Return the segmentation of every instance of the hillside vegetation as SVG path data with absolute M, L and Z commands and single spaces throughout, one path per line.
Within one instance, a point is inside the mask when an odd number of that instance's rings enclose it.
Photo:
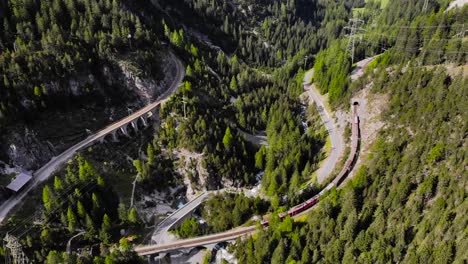
M 182 60 L 186 69 L 186 76 L 182 85 L 160 110 L 157 120 L 140 137 L 122 140 L 118 148 L 109 143 L 88 148 L 29 196 L 26 202 L 0 231 L 14 230 L 30 260 L 39 263 L 137 263 L 144 261 L 131 250 L 131 240 L 143 244 L 157 222 L 140 218 L 136 208 L 126 206 L 132 183 L 136 185 L 135 200 L 143 200 L 155 192 L 180 187 L 182 166 L 175 154 L 180 150 L 200 158 L 206 179 L 195 173 L 184 174 L 195 191 L 214 190 L 229 187 L 251 187 L 261 183 L 261 195 L 270 201 L 238 195 L 216 196 L 202 205 L 201 215 L 208 223 L 201 227 L 194 218 L 187 220 L 174 232 L 183 238 L 227 230 L 251 221 L 253 215 L 271 214 L 270 227 L 243 241 L 239 240 L 233 248 L 238 263 L 402 263 L 463 263 L 468 261 L 467 215 L 468 211 L 466 165 L 467 149 L 466 130 L 468 91 L 467 77 L 452 68 L 467 64 L 468 43 L 461 33 L 468 7 L 444 13 L 448 0 L 430 1 L 425 11 L 420 0 L 373 1 L 353 0 L 248 0 L 226 1 L 191 0 L 128 1 L 120 0 L 0 1 L 0 123 L 33 119 L 37 112 L 57 112 L 73 103 L 124 101 L 131 96 L 122 84 L 107 85 L 103 65 L 116 69 L 116 62 L 124 58 L 139 66 L 147 77 L 155 78 L 163 67 L 155 56 L 161 49 L 170 50 Z M 380 117 L 386 124 L 365 163 L 343 188 L 331 190 L 307 216 L 305 222 L 295 222 L 288 216 L 280 223 L 278 213 L 321 189 L 316 184 L 299 193 L 321 162 L 327 136 L 316 111 L 311 115 L 299 97 L 304 91 L 302 82 L 305 70 L 315 68 L 314 82 L 322 93 L 327 94 L 333 108 L 348 110 L 350 97 L 369 86 L 373 93 L 388 95 L 388 110 Z M 363 21 L 356 40 L 354 61 L 379 54 L 361 79 L 351 83 L 350 74 L 355 66 L 346 48 L 349 39 L 347 26 L 354 13 Z M 73 93 L 69 81 L 72 77 L 93 75 L 98 81 L 81 85 L 78 94 Z M 269 146 L 257 146 L 244 139 L 240 130 L 251 134 L 266 133 Z M 65 252 L 66 241 L 79 232 L 85 232 L 73 242 L 85 252 L 80 255 Z
M 151 61 L 157 46 L 157 37 L 141 21 L 139 17 L 124 9 L 122 4 L 119 0 L 85 1 L 81 0 L 51 1 L 23 0 L 0 1 L 0 121 L 3 123 L 9 120 L 20 120 L 25 117 L 34 117 L 34 111 L 60 107 L 64 108 L 71 103 L 76 103 L 84 95 L 93 95 L 99 98 L 108 97 L 116 94 L 105 82 L 105 72 L 103 65 L 113 65 L 112 60 L 136 48 L 140 50 L 135 57 L 141 62 L 145 61 L 148 65 L 154 65 L 153 69 L 147 67 L 146 71 L 155 74 L 159 67 Z M 76 80 L 78 85 L 70 85 L 69 80 Z M 103 90 L 108 93 L 103 96 L 101 86 L 108 86 Z M 120 89 L 119 94 L 123 95 L 125 90 Z M 151 48 L 154 52 L 144 52 Z M 80 82 L 80 77 L 85 80 Z M 89 79 L 89 75 L 95 76 Z
M 465 168 L 467 151 L 466 131 L 468 88 L 466 73 L 453 71 L 449 74 L 446 68 L 455 65 L 466 65 L 467 41 L 459 37 L 460 28 L 468 8 L 444 13 L 447 2 L 439 3 L 430 2 L 430 10 L 421 13 L 421 1 L 397 1 L 386 7 L 380 15 L 370 13 L 368 17 L 364 17 L 367 24 L 377 23 L 376 27 L 368 29 L 375 38 L 358 45 L 356 56 L 373 55 L 372 50 L 388 49 L 370 65 L 368 71 L 362 79 L 350 85 L 349 76 L 350 60 L 342 55 L 343 41 L 337 42 L 317 55 L 315 80 L 322 92 L 328 92 L 330 100 L 339 108 L 353 94 L 370 84 L 374 93 L 384 93 L 390 95 L 389 108 L 381 117 L 386 124 L 365 163 L 357 172 L 353 179 L 339 190 L 334 189 L 321 200 L 317 208 L 308 214 L 305 223 L 285 224 L 273 220 L 271 227 L 254 238 L 239 242 L 235 252 L 240 262 L 245 263 L 415 263 L 463 263 L 467 261 L 468 238 L 466 230 L 468 223 L 466 216 L 468 212 L 467 181 Z M 370 0 L 366 5 L 367 10 L 372 10 L 374 5 Z M 381 37 L 375 32 L 382 32 Z

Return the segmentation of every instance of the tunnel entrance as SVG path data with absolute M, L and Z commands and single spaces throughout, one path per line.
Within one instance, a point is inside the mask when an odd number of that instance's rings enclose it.
M 359 102 L 356 101 L 352 104 L 355 106 L 359 106 Z

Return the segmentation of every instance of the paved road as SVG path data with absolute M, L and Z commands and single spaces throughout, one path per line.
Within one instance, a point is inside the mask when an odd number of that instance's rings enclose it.
M 163 244 L 170 243 L 168 235 L 169 230 L 181 219 L 188 215 L 200 205 L 208 196 L 210 192 L 204 192 L 184 205 L 184 206 L 174 212 L 169 216 L 159 223 L 155 229 L 152 236 L 152 243 Z
M 305 90 L 306 90 L 309 96 L 315 103 L 319 112 L 321 118 L 329 134 L 331 142 L 331 150 L 329 155 L 323 162 L 317 172 L 317 179 L 318 183 L 322 183 L 331 173 L 334 169 L 340 157 L 344 152 L 344 142 L 343 135 L 339 133 L 337 129 L 337 125 L 334 119 L 331 114 L 324 105 L 323 98 L 318 91 L 314 85 L 310 83 L 311 78 L 313 74 L 313 70 L 309 70 L 306 74 L 303 81 Z
M 18 203 L 22 201 L 27 194 L 39 183 L 49 178 L 52 174 L 55 171 L 64 163 L 73 157 L 74 154 L 79 150 L 91 145 L 108 134 L 126 125 L 148 113 L 161 104 L 167 101 L 170 96 L 175 92 L 180 85 L 185 75 L 185 70 L 180 60 L 178 60 L 171 52 L 171 58 L 174 62 L 176 66 L 176 70 L 175 77 L 169 88 L 164 93 L 160 95 L 156 101 L 148 105 L 136 112 L 110 125 L 85 139 L 54 158 L 38 170 L 34 172 L 34 177 L 32 182 L 20 193 L 12 197 L 3 203 L 0 207 L 0 224 L 5 219 L 7 215 Z
M 251 226 L 249 227 L 237 228 L 228 231 L 207 236 L 181 240 L 164 244 L 141 246 L 136 247 L 135 250 L 139 256 L 143 256 L 166 252 L 174 250 L 197 247 L 235 239 L 244 236 L 253 234 L 256 230 L 256 226 Z M 304 85 L 312 98 L 317 104 L 322 119 L 330 133 L 332 143 L 335 147 L 332 151 L 338 152 L 338 145 L 344 150 L 344 141 L 334 128 L 336 125 L 329 112 L 325 108 L 322 101 L 324 99 L 318 93 L 315 87 L 310 87 L 309 80 L 313 73 L 312 71 L 309 71 L 304 78 Z M 330 174 L 337 162 L 338 156 L 334 159 L 331 159 L 331 154 L 322 165 L 331 167 L 327 176 Z M 319 194 L 320 195 L 334 187 L 337 183 L 333 182 L 325 187 Z M 358 63 L 358 67 L 365 68 L 372 59 L 370 58 Z M 294 218 L 299 217 L 313 210 L 315 206 L 313 206 L 292 217 Z M 362 75 L 363 71 L 356 71 L 352 73 L 355 75 Z M 358 129 L 353 131 L 354 134 L 359 131 Z M 351 150 L 350 157 L 354 156 Z
M 371 62 L 379 55 L 375 55 L 377 56 L 370 57 L 362 60 L 356 63 L 356 68 L 352 71 L 351 76 L 351 81 L 355 81 L 356 80 L 363 75 L 365 70 L 369 64 Z

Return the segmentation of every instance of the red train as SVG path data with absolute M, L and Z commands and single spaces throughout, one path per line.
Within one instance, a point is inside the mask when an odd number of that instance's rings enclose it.
M 283 220 L 287 215 L 292 216 L 296 215 L 306 210 L 314 205 L 318 202 L 319 198 L 325 191 L 329 190 L 335 186 L 338 186 L 341 182 L 349 173 L 352 169 L 353 165 L 357 158 L 359 143 L 360 139 L 359 122 L 360 122 L 359 117 L 357 113 L 357 108 L 358 106 L 355 102 L 354 107 L 354 115 L 352 127 L 352 145 L 350 154 L 343 168 L 340 172 L 331 183 L 326 186 L 320 193 L 316 195 L 304 202 L 279 215 L 279 219 Z M 259 223 L 266 228 L 269 224 L 268 220 L 264 220 Z
M 302 212 L 311 207 L 317 203 L 320 195 L 318 194 L 317 194 L 305 202 L 302 203 L 292 208 L 286 212 L 279 214 L 279 219 L 282 220 L 284 219 L 287 215 L 292 216 L 296 215 Z M 261 220 L 261 225 L 267 227 L 269 224 L 268 220 L 263 220 L 262 222 Z

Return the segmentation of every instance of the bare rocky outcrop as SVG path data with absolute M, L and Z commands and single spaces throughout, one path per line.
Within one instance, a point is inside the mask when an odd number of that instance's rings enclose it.
M 103 64 L 98 72 L 85 71 L 74 75 L 66 81 L 52 80 L 40 87 L 42 93 L 58 100 L 62 98 L 85 98 L 91 94 L 101 94 L 106 101 L 112 96 L 123 94 L 128 97 L 128 104 L 117 106 L 125 111 L 136 105 L 145 104 L 155 99 L 162 93 L 163 89 L 173 76 L 165 72 L 172 70 L 171 60 L 164 58 L 161 63 L 167 66 L 164 70 L 164 79 L 158 82 L 150 78 L 144 78 L 144 71 L 128 60 L 122 59 L 114 63 Z M 95 118 L 92 113 L 80 113 L 81 109 L 75 109 L 80 122 L 70 124 L 72 128 L 62 133 L 58 131 L 52 135 L 52 144 L 41 133 L 50 126 L 55 127 L 47 122 L 55 122 L 49 118 L 39 117 L 40 121 L 31 119 L 29 125 L 22 121 L 13 122 L 6 127 L 0 138 L 0 159 L 8 164 L 28 170 L 34 170 L 45 164 L 55 155 L 63 149 L 68 147 L 75 143 L 89 132 L 89 123 L 110 121 L 120 116 L 115 117 L 114 107 L 105 105 L 105 110 L 99 113 L 99 118 Z M 36 110 L 39 105 L 45 103 L 40 100 L 23 99 L 20 103 L 27 110 Z M 64 117 L 62 122 L 68 120 Z
M 383 128 L 385 124 L 382 119 L 382 113 L 384 113 L 388 107 L 389 98 L 389 94 L 377 94 L 371 92 L 372 83 L 371 83 L 352 97 L 352 102 L 359 102 L 359 107 L 358 112 L 360 119 L 361 139 L 360 154 L 355 167 L 359 168 L 360 166 L 370 153 L 370 148 L 375 143 L 379 131 Z M 351 174 L 351 178 L 357 170 L 355 169 Z
M 453 1 L 452 1 L 446 11 L 448 11 L 455 8 L 460 8 L 467 4 L 468 4 L 468 0 L 455 0 Z
M 53 157 L 55 150 L 53 146 L 48 142 L 46 142 L 39 140 L 37 134 L 27 128 L 24 129 L 24 134 L 20 134 L 15 132 L 10 135 L 6 138 L 6 142 L 12 142 L 7 146 L 3 146 L 8 148 L 6 151 L 9 158 L 9 162 L 12 166 L 19 167 L 24 169 L 29 170 L 37 169 L 38 165 L 47 163 L 51 156 Z
M 128 61 L 119 61 L 118 64 L 119 68 L 122 73 L 122 78 L 124 82 L 127 89 L 134 91 L 138 96 L 140 98 L 148 103 L 149 102 L 160 94 L 162 93 L 162 86 L 158 85 L 154 80 L 142 77 L 141 71 Z
M 199 192 L 206 191 L 206 180 L 208 176 L 208 172 L 204 167 L 202 162 L 203 160 L 203 153 L 198 153 L 192 152 L 186 149 L 180 149 L 174 151 L 174 155 L 178 158 L 178 167 L 177 172 L 183 176 L 184 185 L 187 187 L 186 196 L 187 200 L 192 200 Z

